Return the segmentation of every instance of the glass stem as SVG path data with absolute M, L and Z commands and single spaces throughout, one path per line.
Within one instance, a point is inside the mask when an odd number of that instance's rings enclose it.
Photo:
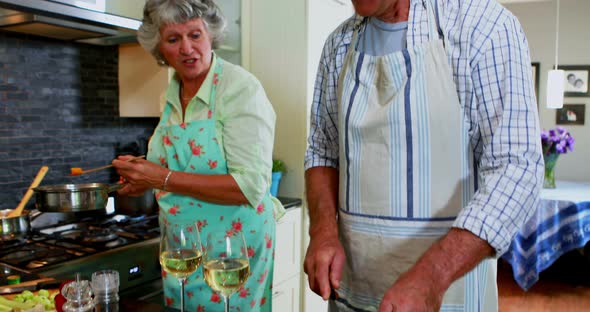
M 229 296 L 223 296 L 224 300 L 225 310 L 225 312 L 229 312 L 230 308 L 229 301 Z
M 180 286 L 180 311 L 183 312 L 184 312 L 184 283 L 186 278 L 179 278 Z

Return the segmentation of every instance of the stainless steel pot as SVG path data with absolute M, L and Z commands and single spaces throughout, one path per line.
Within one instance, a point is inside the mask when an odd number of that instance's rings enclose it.
M 0 240 L 10 240 L 18 238 L 24 236 L 29 232 L 30 228 L 30 220 L 29 211 L 25 210 L 18 216 L 12 217 L 8 217 L 8 215 L 13 209 L 0 210 L 0 222 L 1 226 L 0 231 Z
M 115 197 L 115 211 L 120 214 L 129 215 L 150 215 L 154 214 L 158 212 L 158 204 L 156 200 L 152 189 L 149 189 L 142 194 L 138 196 L 122 195 L 117 194 Z
M 88 183 L 86 184 L 74 184 L 52 185 L 38 187 L 33 189 L 36 196 L 36 207 L 39 211 L 46 212 L 75 212 L 101 210 L 105 210 L 108 200 L 108 194 L 122 187 L 124 184 L 117 184 L 111 185 L 99 183 Z

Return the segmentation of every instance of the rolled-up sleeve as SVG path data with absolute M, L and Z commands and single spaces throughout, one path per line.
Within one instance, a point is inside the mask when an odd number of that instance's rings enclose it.
M 337 61 L 341 62 L 342 55 L 346 53 L 346 47 L 334 43 L 339 41 L 335 38 L 340 32 L 334 32 L 330 38 L 326 41 L 318 67 L 314 89 L 313 101 L 310 113 L 310 126 L 308 138 L 308 146 L 305 157 L 305 169 L 318 166 L 338 168 L 339 146 L 338 138 L 339 139 L 337 126 L 338 118 L 337 88 L 338 76 L 341 66 L 337 66 Z
M 496 257 L 501 256 L 509 247 L 512 240 L 518 231 L 533 213 L 536 208 L 543 177 L 543 159 L 541 151 L 537 107 L 531 75 L 531 65 L 527 42 L 523 31 L 517 19 L 513 18 L 495 27 L 472 69 L 473 93 L 473 102 L 469 106 L 467 114 L 471 124 L 470 135 L 478 171 L 478 181 L 477 190 L 471 202 L 461 211 L 454 224 L 455 227 L 466 229 L 489 243 L 496 251 Z
M 254 76 L 246 74 L 227 83 L 232 85 L 222 98 L 223 106 L 219 119 L 222 129 L 223 148 L 225 152 L 229 174 L 234 178 L 244 195 L 253 207 L 257 207 L 269 190 L 272 170 L 272 149 L 274 141 L 274 134 L 276 115 L 266 95 L 262 86 Z

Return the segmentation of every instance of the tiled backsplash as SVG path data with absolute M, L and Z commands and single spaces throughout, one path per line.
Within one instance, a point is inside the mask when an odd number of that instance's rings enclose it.
M 117 74 L 118 48 L 114 46 L 103 47 L 0 32 L 0 209 L 15 208 L 42 164 L 50 167 L 42 185 L 52 184 L 98 182 L 109 183 L 116 181 L 116 172 L 107 170 L 79 177 L 68 177 L 71 167 L 89 168 L 109 164 L 116 155 L 116 144 L 125 145 L 149 136 L 158 122 L 158 118 L 120 118 L 118 108 L 118 87 Z M 33 207 L 34 197 L 26 207 Z

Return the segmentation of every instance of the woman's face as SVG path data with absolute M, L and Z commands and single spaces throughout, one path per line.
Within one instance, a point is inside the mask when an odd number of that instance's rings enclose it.
M 212 57 L 212 48 L 211 39 L 201 18 L 197 18 L 181 24 L 166 24 L 160 27 L 160 43 L 159 48 L 161 53 L 169 65 L 173 67 L 183 80 L 193 80 L 206 75 L 210 66 Z

